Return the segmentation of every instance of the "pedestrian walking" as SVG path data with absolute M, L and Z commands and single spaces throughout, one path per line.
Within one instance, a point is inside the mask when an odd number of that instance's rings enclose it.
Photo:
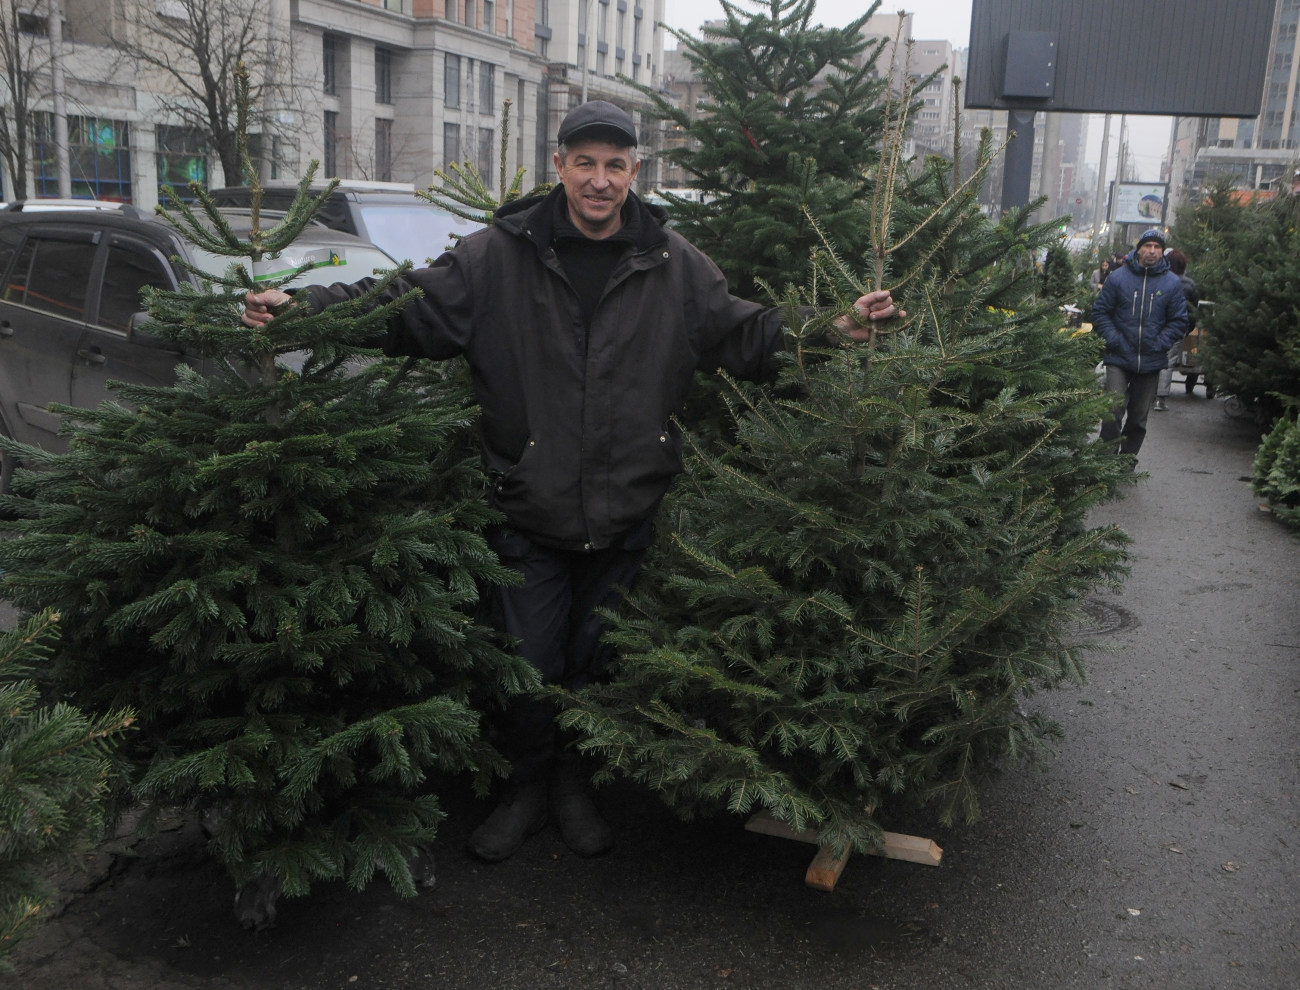
M 1169 365 L 1169 349 L 1187 333 L 1187 307 L 1182 285 L 1164 257 L 1165 237 L 1158 228 L 1145 231 L 1122 264 L 1114 269 L 1102 287 L 1093 308 L 1093 329 L 1104 341 L 1105 388 L 1115 396 L 1114 415 L 1102 423 L 1100 436 L 1103 441 L 1119 441 L 1118 452 L 1137 456 L 1147 434 L 1147 421 L 1159 383 L 1159 373 Z

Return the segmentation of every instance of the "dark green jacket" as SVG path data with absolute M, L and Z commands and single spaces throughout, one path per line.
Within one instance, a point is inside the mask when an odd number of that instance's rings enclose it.
M 430 267 L 415 271 L 390 291 L 398 295 L 415 285 L 424 295 L 393 317 L 383 344 L 385 353 L 443 359 L 463 354 L 468 359 L 481 412 L 482 455 L 493 484 L 492 499 L 513 527 L 545 545 L 576 550 L 612 547 L 652 515 L 681 466 L 681 439 L 670 418 L 682 408 L 696 369 L 725 369 L 739 378 L 762 379 L 773 373 L 772 357 L 784 345 L 779 311 L 731 296 L 719 268 L 683 238 L 663 225 L 664 214 L 630 195 L 623 217 L 637 232 L 614 267 L 587 329 L 578 302 L 552 247 L 553 218 L 564 189 L 557 187 L 549 197 L 521 201 L 500 210 L 495 225 L 467 237 Z M 360 283 L 308 289 L 317 306 L 358 295 L 372 279 Z

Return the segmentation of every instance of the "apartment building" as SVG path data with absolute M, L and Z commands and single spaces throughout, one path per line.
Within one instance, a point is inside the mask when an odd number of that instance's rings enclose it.
M 190 4 L 205 10 L 224 35 L 242 34 L 256 81 L 265 84 L 252 148 L 264 178 L 297 178 L 314 158 L 323 176 L 428 185 L 450 162 L 471 161 L 495 186 L 505 100 L 510 100 L 507 170 L 527 169 L 527 184 L 555 179 L 550 157 L 559 120 L 584 97 L 611 99 L 640 117 L 647 100 L 633 83 L 660 87 L 665 0 L 123 0 L 62 0 L 63 43 L 59 50 L 68 120 L 73 194 L 126 201 L 148 208 L 157 203 L 160 185 L 198 180 L 212 187 L 240 181 L 238 175 L 225 175 L 217 156 L 177 107 L 187 99 L 176 76 L 131 58 L 122 48 L 142 37 L 162 46 L 149 24 L 181 29 Z M 27 196 L 56 195 L 58 179 L 52 145 L 53 100 L 44 3 L 32 0 L 38 11 L 24 15 L 19 43 L 36 53 L 36 129 Z M 660 132 L 642 117 L 643 144 L 653 149 Z M 7 173 L 3 178 L 5 198 L 19 198 Z M 643 189 L 654 181 L 654 168 L 643 169 Z

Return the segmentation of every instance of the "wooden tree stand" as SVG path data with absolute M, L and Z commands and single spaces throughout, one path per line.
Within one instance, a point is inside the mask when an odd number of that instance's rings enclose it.
M 883 846 L 874 855 L 932 866 L 940 865 L 943 851 L 934 841 L 925 838 L 885 831 Z M 805 875 L 805 884 L 815 889 L 828 892 L 833 891 L 852 851 L 848 848 L 838 857 L 820 846 Z M 811 829 L 797 830 L 775 819 L 765 810 L 751 815 L 745 826 L 746 830 L 754 832 L 819 845 L 818 831 Z

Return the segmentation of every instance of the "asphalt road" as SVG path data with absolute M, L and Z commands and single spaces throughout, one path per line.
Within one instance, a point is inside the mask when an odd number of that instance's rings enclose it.
M 1062 721 L 1067 735 L 1053 756 L 1035 766 L 1012 768 L 983 790 L 984 820 L 952 829 L 916 819 L 889 827 L 933 838 L 945 849 L 940 868 L 855 856 L 832 894 L 814 892 L 801 884 L 811 848 L 743 831 L 735 820 L 680 824 L 650 798 L 620 786 L 603 797 L 621 840 L 613 853 L 596 861 L 577 860 L 546 830 L 509 862 L 489 868 L 459 851 L 476 813 L 452 802 L 435 891 L 403 902 L 378 883 L 359 895 L 334 887 L 283 905 L 277 927 L 250 936 L 233 925 L 224 878 L 204 858 L 190 824 L 143 842 L 127 835 L 100 851 L 85 874 L 72 878 L 62 911 L 22 948 L 12 985 L 28 988 L 443 988 L 827 988 L 843 990 L 1128 990 L 1284 990 L 1300 987 L 1300 542 L 1259 507 L 1247 484 L 1257 437 L 1252 425 L 1176 384 L 1170 412 L 1154 413 L 1140 468 L 1150 476 L 1096 518 L 1120 523 L 1134 539 L 1132 574 L 1123 591 L 1096 596 L 1098 628 L 1088 684 L 1039 695 L 1029 703 Z

